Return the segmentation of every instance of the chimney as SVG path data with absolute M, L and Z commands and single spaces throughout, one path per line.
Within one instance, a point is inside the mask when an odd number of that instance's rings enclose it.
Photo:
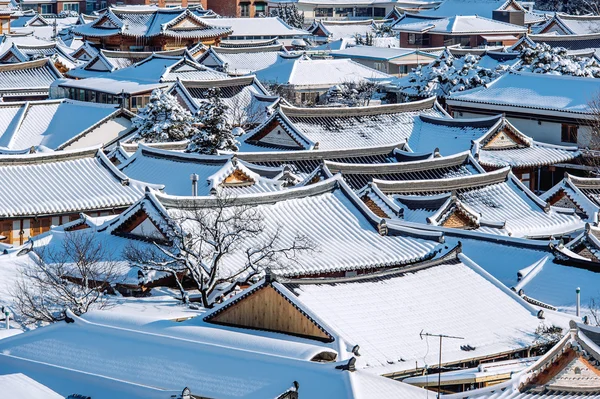
M 197 196 L 198 194 L 198 184 L 199 176 L 196 174 L 194 173 L 190 175 L 190 178 L 192 182 L 192 196 Z
M 580 287 L 577 287 L 576 290 L 576 316 L 579 317 L 580 317 L 580 291 L 581 291 Z

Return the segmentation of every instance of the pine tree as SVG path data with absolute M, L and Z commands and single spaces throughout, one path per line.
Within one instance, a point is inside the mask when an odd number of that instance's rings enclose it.
M 148 105 L 139 111 L 132 121 L 132 126 L 138 129 L 140 140 L 151 143 L 158 142 L 164 142 L 179 141 L 188 139 L 198 132 L 194 125 L 196 121 L 189 111 L 184 108 L 179 103 L 176 98 L 163 89 L 155 89 L 151 95 Z
M 304 14 L 300 12 L 295 4 L 279 4 L 279 6 L 271 11 L 271 17 L 278 17 L 284 21 L 288 25 L 295 28 L 302 29 L 304 25 Z
M 197 134 L 191 138 L 186 151 L 204 154 L 217 154 L 218 150 L 237 151 L 239 143 L 232 132 L 232 128 L 227 118 L 227 111 L 229 107 L 222 101 L 220 89 L 213 88 L 208 91 L 207 96 L 208 100 L 200 113 L 200 119 L 202 126 Z
M 535 7 L 540 10 L 551 11 L 555 11 L 575 15 L 587 15 L 589 14 L 600 15 L 600 3 L 596 0 L 536 0 Z
M 495 71 L 478 65 L 481 57 L 469 54 L 457 59 L 450 52 L 445 51 L 438 59 L 427 65 L 417 67 L 409 74 L 407 79 L 408 83 L 400 89 L 404 94 L 411 97 L 443 96 L 455 92 L 463 91 L 489 83 L 505 71 L 508 67 L 500 66 Z
M 569 56 L 565 48 L 559 47 L 553 48 L 545 43 L 538 43 L 535 47 L 523 49 L 520 56 L 522 63 L 518 70 L 536 73 L 560 75 L 567 75 L 596 78 L 600 78 L 600 65 L 596 59 L 591 57 L 587 57 Z

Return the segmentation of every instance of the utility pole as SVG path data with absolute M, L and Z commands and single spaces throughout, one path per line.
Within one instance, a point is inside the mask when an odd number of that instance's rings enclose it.
M 422 330 L 420 334 L 421 341 L 423 338 L 423 336 L 432 337 L 439 337 L 439 352 L 438 375 L 437 399 L 441 399 L 441 375 L 442 353 L 442 346 L 443 338 L 454 339 L 464 339 L 464 337 L 453 336 L 441 334 L 433 334 L 427 333 Z

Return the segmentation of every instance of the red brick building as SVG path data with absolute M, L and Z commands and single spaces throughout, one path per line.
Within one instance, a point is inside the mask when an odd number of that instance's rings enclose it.
M 211 9 L 218 14 L 227 17 L 254 17 L 260 14 L 267 14 L 267 0 L 207 0 L 207 9 Z

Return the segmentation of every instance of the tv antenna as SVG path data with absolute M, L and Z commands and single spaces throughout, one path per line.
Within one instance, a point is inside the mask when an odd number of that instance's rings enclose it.
M 461 340 L 466 338 L 462 337 L 454 336 L 442 334 L 433 334 L 425 332 L 422 330 L 419 335 L 422 341 L 424 336 L 429 337 L 439 337 L 439 355 L 438 376 L 437 399 L 441 399 L 441 375 L 442 353 L 442 343 L 444 338 L 451 339 L 459 339 Z

